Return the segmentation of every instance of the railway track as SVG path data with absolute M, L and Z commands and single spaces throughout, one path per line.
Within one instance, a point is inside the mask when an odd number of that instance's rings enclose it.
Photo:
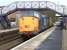
M 25 37 L 23 34 L 22 37 L 19 33 L 18 29 L 16 28 L 12 29 L 4 30 L 1 31 L 0 29 L 0 50 L 9 50 L 14 47 L 20 44 L 33 37 L 34 36 L 27 38 L 29 37 Z
M 24 37 L 20 37 L 22 36 L 19 34 L 18 35 L 18 30 L 11 30 L 13 31 L 4 32 L 6 31 L 2 32 L 4 31 L 0 32 L 0 50 L 8 50 L 13 47 L 14 47 L 19 44 L 23 42 L 24 41 Z

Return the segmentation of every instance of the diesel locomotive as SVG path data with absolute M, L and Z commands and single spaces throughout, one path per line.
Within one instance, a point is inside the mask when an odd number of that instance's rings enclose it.
M 52 20 L 51 21 L 52 17 L 49 17 L 45 15 L 39 13 L 35 11 L 23 11 L 25 12 L 21 12 L 17 14 L 16 18 L 18 27 L 19 27 L 19 30 L 20 34 L 27 35 L 25 36 L 35 35 L 44 30 L 53 25 Z

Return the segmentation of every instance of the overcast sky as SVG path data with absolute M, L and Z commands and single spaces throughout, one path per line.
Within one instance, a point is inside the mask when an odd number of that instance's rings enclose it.
M 5 6 L 13 2 L 18 1 L 34 1 L 32 0 L 0 0 L 0 6 Z M 65 0 L 33 0 L 36 1 L 49 1 L 57 3 L 55 4 L 63 5 L 67 6 L 67 1 Z

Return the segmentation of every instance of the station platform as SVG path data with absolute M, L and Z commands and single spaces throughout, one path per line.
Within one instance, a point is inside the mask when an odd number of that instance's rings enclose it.
M 62 50 L 67 50 L 67 29 L 64 29 L 63 31 L 63 35 L 62 46 Z
M 17 28 L 12 28 L 10 29 L 0 30 L 0 34 L 4 34 L 8 32 L 18 31 L 17 30 L 19 29 Z
M 9 50 L 61 50 L 62 46 L 62 29 L 59 27 L 54 26 L 54 27 L 51 28 L 45 31 L 34 37 L 30 39 L 23 43 L 22 43 L 19 45 Z

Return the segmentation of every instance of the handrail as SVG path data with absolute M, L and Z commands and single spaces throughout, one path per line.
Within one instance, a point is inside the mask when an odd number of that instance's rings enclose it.
M 17 9 L 19 10 L 19 9 L 42 9 L 43 8 L 45 9 L 45 8 L 48 8 L 48 9 L 52 10 L 62 15 L 67 15 L 67 13 L 66 13 L 67 9 L 64 6 L 61 6 L 61 5 L 57 5 L 54 3 L 49 1 L 18 1 L 18 2 L 14 2 L 15 3 L 9 4 L 8 6 L 6 6 L 1 9 L 2 10 L 2 16 L 3 14 L 6 14 Z M 63 12 L 64 10 L 65 12 Z M 35 6 L 35 5 L 37 5 Z M 66 11 L 65 10 L 66 10 Z M 1 15 L 1 14 L 0 14 Z

